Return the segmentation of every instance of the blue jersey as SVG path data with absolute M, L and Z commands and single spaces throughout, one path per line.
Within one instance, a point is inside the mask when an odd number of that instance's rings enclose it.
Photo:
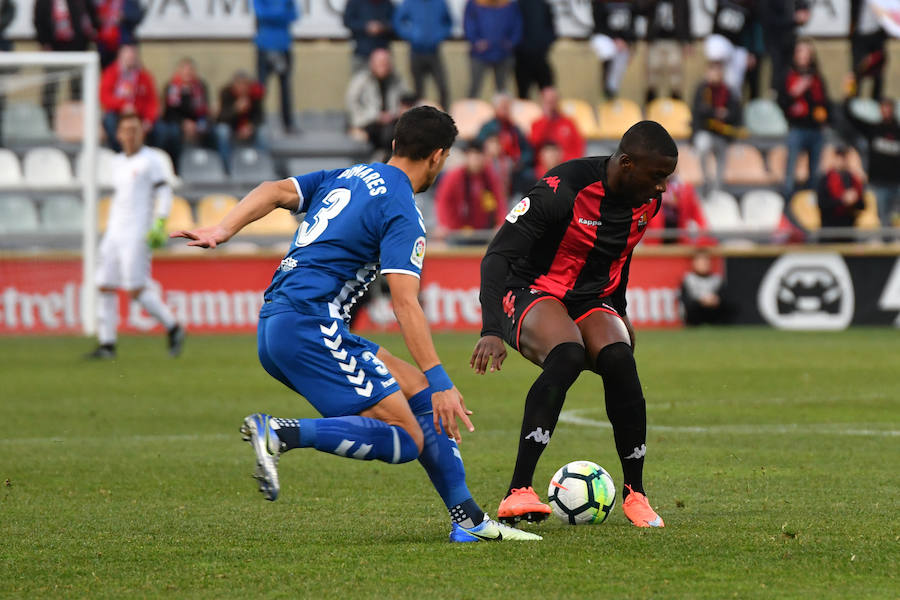
M 289 250 L 279 266 L 266 292 L 262 315 L 280 311 L 278 305 L 290 305 L 300 312 L 326 315 L 348 321 L 350 309 L 365 292 L 379 270 L 383 273 L 404 273 L 419 277 L 425 254 L 425 229 L 422 217 L 415 204 L 411 183 L 405 173 L 396 167 L 381 163 L 371 163 L 330 171 L 320 171 L 292 178 L 300 198 L 297 213 L 306 213 Z

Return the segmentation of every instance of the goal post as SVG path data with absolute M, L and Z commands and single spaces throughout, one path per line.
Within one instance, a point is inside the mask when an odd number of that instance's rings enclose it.
M 81 78 L 81 91 L 83 134 L 81 142 L 81 167 L 75 174 L 83 204 L 83 216 L 81 244 L 82 279 L 80 305 L 80 315 L 83 333 L 90 336 L 96 332 L 96 311 L 97 293 L 94 281 L 94 273 L 96 266 L 97 230 L 98 178 L 97 170 L 100 121 L 99 90 L 100 84 L 99 55 L 95 52 L 0 52 L 0 93 L 9 98 L 27 86 L 33 86 L 36 78 L 41 85 L 40 77 L 29 77 L 21 72 L 37 69 L 61 69 Z M 43 77 L 49 77 L 44 70 Z

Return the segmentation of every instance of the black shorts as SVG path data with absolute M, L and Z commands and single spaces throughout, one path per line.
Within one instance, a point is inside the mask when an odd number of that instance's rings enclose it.
M 563 305 L 572 319 L 576 324 L 594 312 L 601 311 L 609 313 L 622 318 L 618 311 L 613 307 L 611 300 L 607 297 L 598 298 L 577 302 L 564 302 L 555 296 L 543 291 L 532 288 L 509 288 L 502 300 L 502 308 L 505 315 L 504 324 L 504 341 L 519 352 L 519 339 L 521 331 L 521 323 L 527 313 L 538 303 L 542 301 L 556 301 Z

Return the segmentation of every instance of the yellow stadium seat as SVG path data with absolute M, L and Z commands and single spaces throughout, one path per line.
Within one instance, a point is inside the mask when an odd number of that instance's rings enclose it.
M 692 118 L 690 108 L 684 101 L 668 98 L 661 98 L 653 101 L 648 105 L 646 119 L 660 122 L 674 139 L 682 140 L 690 137 L 692 132 L 691 124 Z
M 794 194 L 790 201 L 791 211 L 799 223 L 808 230 L 815 231 L 821 228 L 821 217 L 817 202 L 817 198 L 816 193 L 810 190 L 803 190 Z
M 242 230 L 242 234 L 262 236 L 266 235 L 277 236 L 291 236 L 297 228 L 298 223 L 288 210 L 281 209 L 277 209 L 263 218 L 252 223 Z
M 166 231 L 170 233 L 176 231 L 189 230 L 194 228 L 195 224 L 190 205 L 183 197 L 175 196 L 172 203 L 171 209 L 166 222 Z
M 601 103 L 598 107 L 598 122 L 599 126 L 598 135 L 601 139 L 609 139 L 618 140 L 625 132 L 629 128 L 642 119 L 641 109 L 635 102 L 622 98 Z
M 766 168 L 764 160 L 758 149 L 748 144 L 731 144 L 727 148 L 725 160 L 724 179 L 725 184 L 748 185 L 767 185 L 772 182 L 772 177 Z
M 870 190 L 866 190 L 864 194 L 865 209 L 858 215 L 854 226 L 861 229 L 877 229 L 881 226 L 877 210 L 877 202 L 874 193 Z
M 226 213 L 238 203 L 238 199 L 233 196 L 223 194 L 207 195 L 201 199 L 198 205 L 198 211 L 197 226 L 204 227 L 214 225 L 218 223 Z
M 571 98 L 573 99 L 565 99 L 560 101 L 560 111 L 574 121 L 583 137 L 587 139 L 599 139 L 599 134 L 597 121 L 593 107 L 585 100 Z
M 676 174 L 680 180 L 691 184 L 695 186 L 702 184 L 704 180 L 703 174 L 699 157 L 690 145 L 683 144 L 678 146 L 678 160 L 676 170 Z
M 459 133 L 461 139 L 468 140 L 476 137 L 482 126 L 494 116 L 494 109 L 488 102 L 478 99 L 461 99 L 452 103 L 450 109 L 450 113 L 456 123 Z
M 513 121 L 526 136 L 530 136 L 532 124 L 542 116 L 542 109 L 538 104 L 530 100 L 520 99 L 514 99 L 511 108 L 511 116 Z
M 105 232 L 108 223 L 109 213 L 112 201 L 111 197 L 104 197 L 99 199 L 97 207 L 97 229 L 99 233 Z

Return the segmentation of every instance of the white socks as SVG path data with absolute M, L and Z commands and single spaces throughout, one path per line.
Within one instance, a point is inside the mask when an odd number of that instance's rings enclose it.
M 119 317 L 119 305 L 117 292 L 100 292 L 97 306 L 98 328 L 98 340 L 101 345 L 115 344 L 116 340 L 116 334 Z
M 173 314 L 166 304 L 162 300 L 159 290 L 155 285 L 149 285 L 142 290 L 137 299 L 143 308 L 163 325 L 167 331 L 176 325 L 176 320 Z

